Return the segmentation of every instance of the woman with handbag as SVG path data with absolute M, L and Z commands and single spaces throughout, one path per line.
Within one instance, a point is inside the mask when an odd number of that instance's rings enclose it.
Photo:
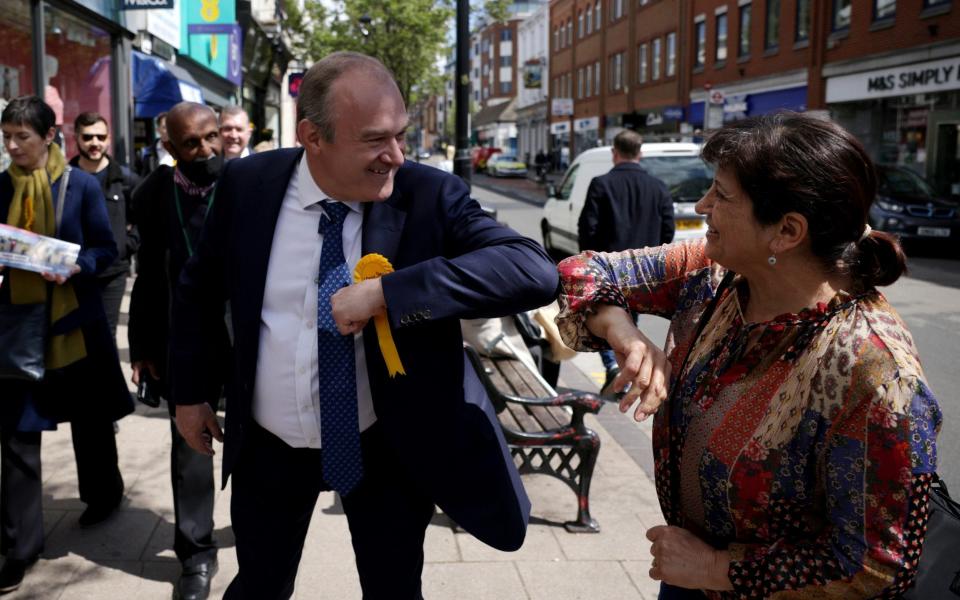
M 71 422 L 81 498 L 88 505 L 80 524 L 96 522 L 115 509 L 123 498 L 123 482 L 119 472 L 113 422 L 133 410 L 102 305 L 95 275 L 111 264 L 117 254 L 100 186 L 92 175 L 67 167 L 61 148 L 52 142 L 56 133 L 54 111 L 38 97 L 26 96 L 11 100 L 0 116 L 4 146 L 13 161 L 7 171 L 0 173 L 0 222 L 81 245 L 77 263 L 67 276 L 8 268 L 0 272 L 0 492 L 0 551 L 7 557 L 0 569 L 0 593 L 16 589 L 43 548 L 40 446 L 41 431 L 55 429 L 58 422 Z
M 660 598 L 746 597 L 835 598 L 899 597 L 914 581 L 937 458 L 935 441 L 942 413 L 927 384 L 909 330 L 876 287 L 893 283 L 905 270 L 905 258 L 896 238 L 870 229 L 866 219 L 878 185 L 873 165 L 860 143 L 839 125 L 802 114 L 780 112 L 731 124 L 715 132 L 704 145 L 703 158 L 717 168 L 712 187 L 696 206 L 708 223 L 706 239 L 610 254 L 587 252 L 559 264 L 563 289 L 559 326 L 565 340 L 573 349 L 613 348 L 623 369 L 615 389 L 631 385 L 619 407 L 625 412 L 639 398 L 636 419 L 654 414 L 654 458 L 658 497 L 668 525 L 651 528 L 652 578 L 661 581 Z M 671 320 L 665 355 L 634 326 L 629 311 L 661 315 Z

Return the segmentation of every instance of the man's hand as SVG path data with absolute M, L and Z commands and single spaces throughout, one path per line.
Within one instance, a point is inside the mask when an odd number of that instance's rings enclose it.
M 131 380 L 135 385 L 139 385 L 140 381 L 140 375 L 143 370 L 146 369 L 154 380 L 159 380 L 158 373 L 154 362 L 150 360 L 144 360 L 140 361 L 135 361 L 131 364 L 132 372 Z
M 613 350 L 621 370 L 611 387 L 616 391 L 622 391 L 629 384 L 629 388 L 621 399 L 619 405 L 620 410 L 625 413 L 639 399 L 634 415 L 635 421 L 642 421 L 654 413 L 667 398 L 671 368 L 666 354 L 637 328 L 632 318 L 626 310 L 612 305 L 602 305 L 586 322 L 591 332 L 607 341 Z
M 646 536 L 652 543 L 650 551 L 654 558 L 649 573 L 651 579 L 663 581 L 668 584 L 685 588 L 713 590 L 733 590 L 728 574 L 730 561 L 729 552 L 716 550 L 686 529 L 672 526 L 656 526 L 647 531 Z
M 193 405 L 177 405 L 176 410 L 176 424 L 179 431 L 190 447 L 199 453 L 211 456 L 215 454 L 212 445 L 212 438 L 222 442 L 223 434 L 216 417 L 210 406 L 204 403 Z
M 375 316 L 385 314 L 386 310 L 386 305 L 380 278 L 375 278 L 362 281 L 338 290 L 331 298 L 332 314 L 339 332 L 344 335 L 353 334 L 362 330 L 370 319 Z
M 45 280 L 61 285 L 65 283 L 72 276 L 80 271 L 80 265 L 72 265 L 70 272 L 66 275 L 60 275 L 47 272 L 42 272 L 41 275 Z

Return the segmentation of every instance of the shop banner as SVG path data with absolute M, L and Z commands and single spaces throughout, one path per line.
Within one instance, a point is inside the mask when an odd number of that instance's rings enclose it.
M 526 63 L 523 68 L 524 70 L 523 76 L 524 86 L 527 89 L 540 89 L 541 87 L 543 66 L 539 60 Z
M 231 68 L 231 57 L 235 55 L 240 65 L 240 35 L 232 33 L 235 29 L 216 33 L 203 33 L 193 28 L 198 25 L 206 26 L 217 25 L 236 26 L 236 0 L 190 0 L 180 3 L 182 19 L 181 26 L 181 53 L 186 54 L 215 73 L 229 79 L 235 83 L 233 75 L 242 76 L 242 69 L 237 68 L 236 73 Z
M 162 9 L 170 9 L 174 8 L 174 0 L 121 0 L 120 6 L 120 10 Z
M 570 129 L 570 125 L 568 121 L 563 121 L 561 122 L 557 122 L 551 123 L 550 128 L 550 133 L 554 135 L 560 135 L 569 133 Z
M 551 101 L 551 113 L 555 116 L 570 116 L 574 114 L 574 103 L 572 98 L 553 98 Z
M 831 103 L 945 91 L 949 90 L 960 89 L 960 56 L 946 59 L 931 61 L 828 78 L 826 88 L 826 103 Z
M 225 77 L 237 86 L 242 85 L 242 31 L 240 25 L 235 24 L 193 24 L 188 26 L 188 34 L 193 35 L 201 34 L 206 35 L 227 35 L 229 43 L 228 65 Z
M 577 132 L 599 130 L 599 117 L 591 117 L 587 118 L 577 119 L 574 123 L 574 131 Z

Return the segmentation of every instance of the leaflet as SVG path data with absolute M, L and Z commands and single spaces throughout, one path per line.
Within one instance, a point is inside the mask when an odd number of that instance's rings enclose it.
M 77 261 L 81 245 L 41 235 L 30 231 L 6 225 L 0 223 L 0 265 L 35 272 L 47 272 L 59 275 L 69 275 Z

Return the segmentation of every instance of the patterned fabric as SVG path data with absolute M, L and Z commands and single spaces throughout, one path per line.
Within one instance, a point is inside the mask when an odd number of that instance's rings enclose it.
M 353 335 L 340 335 L 333 318 L 330 299 L 335 292 L 351 283 L 350 273 L 344 256 L 342 234 L 344 220 L 350 209 L 344 203 L 325 201 L 323 207 L 325 214 L 320 220 L 319 231 L 323 236 L 318 283 L 318 363 L 320 398 L 323 474 L 327 483 L 342 496 L 347 495 L 363 477 L 358 418 L 354 345 Z
M 607 254 L 589 252 L 563 261 L 559 267 L 564 288 L 558 324 L 567 345 L 583 351 L 608 347 L 585 328 L 585 320 L 599 304 L 614 304 L 637 312 L 660 315 L 671 321 L 665 348 L 672 366 L 671 399 L 654 416 L 654 457 L 658 495 L 667 523 L 687 528 L 732 556 L 729 574 L 735 590 L 729 593 L 709 592 L 712 597 L 751 598 L 844 598 L 892 596 L 912 583 L 925 527 L 930 477 L 936 466 L 936 439 L 942 413 L 926 383 L 911 336 L 895 311 L 877 290 L 837 294 L 830 302 L 761 323 L 744 322 L 743 308 L 749 300 L 748 287 L 739 276 L 722 294 L 712 318 L 695 345 L 692 340 L 698 320 L 714 295 L 725 270 L 705 257 L 703 239 L 654 248 Z M 691 354 L 683 373 L 677 373 L 688 350 Z

